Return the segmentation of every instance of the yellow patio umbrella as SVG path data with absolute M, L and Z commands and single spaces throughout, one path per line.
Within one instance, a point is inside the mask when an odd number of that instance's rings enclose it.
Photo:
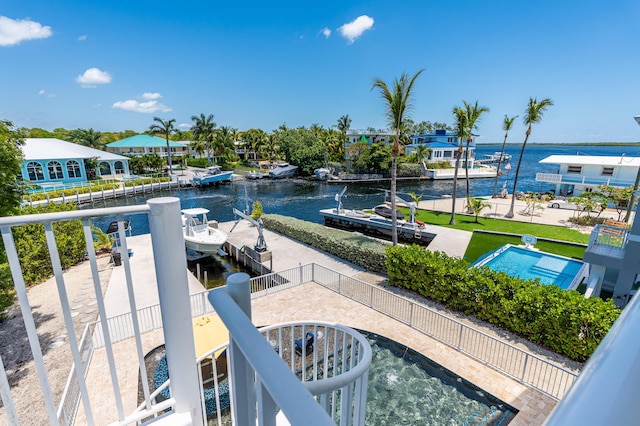
M 206 315 L 204 316 L 193 318 L 193 327 L 195 347 L 196 356 L 197 358 L 229 340 L 228 331 L 220 318 L 216 315 Z M 215 353 L 216 359 L 224 350 L 220 350 Z

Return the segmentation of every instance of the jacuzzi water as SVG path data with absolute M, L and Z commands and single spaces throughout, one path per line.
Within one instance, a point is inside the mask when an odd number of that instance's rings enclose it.
M 364 331 L 359 331 L 368 338 L 373 350 L 373 358 L 369 373 L 369 380 L 367 400 L 366 425 L 507 425 L 517 413 L 515 409 L 412 349 L 380 335 Z
M 544 284 L 553 284 L 567 290 L 584 264 L 582 261 L 576 260 L 515 246 L 508 245 L 505 249 L 501 248 L 496 251 L 497 255 L 493 258 L 490 256 L 477 262 L 474 266 L 486 266 L 496 271 L 504 272 L 512 276 L 516 276 L 525 279 L 539 279 Z

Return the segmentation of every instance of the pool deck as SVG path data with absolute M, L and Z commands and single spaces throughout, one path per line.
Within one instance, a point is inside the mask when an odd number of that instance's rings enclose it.
M 414 349 L 521 411 L 511 424 L 516 425 L 541 425 L 556 404 L 554 400 L 513 380 L 445 345 L 389 317 L 313 283 L 309 283 L 279 293 L 254 300 L 252 304 L 253 322 L 258 326 L 296 320 L 312 320 L 333 321 L 357 328 L 365 329 L 388 337 Z M 308 263 L 316 263 L 373 284 L 379 284 L 385 280 L 384 276 L 366 272 L 354 265 L 278 234 L 265 230 L 265 238 L 274 255 L 274 270 L 282 270 Z M 137 300 L 140 293 L 139 307 L 147 306 L 157 300 L 157 292 L 154 275 L 147 271 L 153 271 L 153 259 L 150 249 L 150 235 L 128 237 L 129 247 L 134 249 L 134 256 L 130 258 Z M 138 371 L 134 339 L 113 344 L 120 383 L 126 413 L 134 409 L 138 391 Z M 107 363 L 105 349 L 99 349 L 94 354 L 89 371 L 88 382 L 92 401 L 112 401 L 110 378 L 103 373 Z M 111 314 L 118 308 L 123 312 L 128 310 L 124 282 L 124 266 L 114 268 L 106 296 Z M 229 236 L 238 244 L 254 245 L 257 239 L 257 231 L 244 219 Z M 141 336 L 145 353 L 164 343 L 161 329 Z M 94 419 L 106 419 L 115 411 L 115 407 L 105 403 L 95 407 Z M 190 274 L 190 293 L 203 290 Z M 219 228 L 228 230 L 234 223 L 222 223 Z

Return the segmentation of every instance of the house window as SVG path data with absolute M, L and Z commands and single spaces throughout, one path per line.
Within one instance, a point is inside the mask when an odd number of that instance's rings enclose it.
M 50 161 L 47 165 L 49 175 L 49 179 L 53 180 L 62 179 L 64 178 L 61 163 L 57 161 Z
M 580 174 L 582 171 L 582 166 L 575 166 L 569 165 L 567 169 L 567 173 L 569 173 Z
M 603 167 L 602 171 L 602 175 L 605 176 L 613 176 L 614 172 L 614 167 Z
M 77 178 L 81 177 L 81 172 L 80 167 L 78 162 L 74 160 L 71 160 L 67 162 L 67 173 L 69 178 Z
M 125 171 L 124 166 L 122 161 L 116 161 L 114 164 L 116 174 L 124 174 Z
M 446 158 L 451 158 L 452 156 L 452 151 L 444 151 L 443 154 L 444 154 L 443 157 Z
M 30 182 L 31 181 L 41 181 L 45 179 L 44 177 L 42 165 L 36 162 L 29 162 L 26 167 Z

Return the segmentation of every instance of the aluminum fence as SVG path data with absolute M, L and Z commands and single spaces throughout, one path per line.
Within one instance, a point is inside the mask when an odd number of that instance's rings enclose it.
M 383 288 L 337 273 L 314 263 L 313 268 L 313 281 L 342 295 L 402 322 L 407 325 L 446 344 L 455 349 L 557 400 L 563 396 L 577 377 L 577 374 L 540 357 L 471 327 L 455 319 L 450 318 L 428 307 L 417 302 L 390 292 Z

